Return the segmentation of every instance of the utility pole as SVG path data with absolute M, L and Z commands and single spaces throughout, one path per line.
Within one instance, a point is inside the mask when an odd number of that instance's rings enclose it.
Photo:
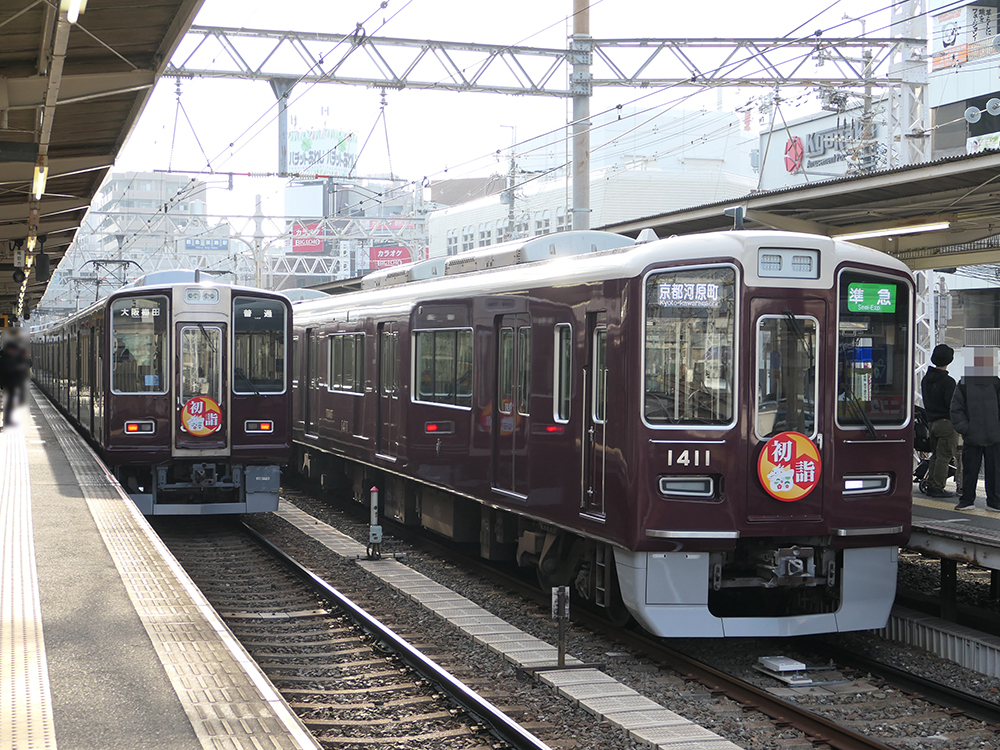
M 589 14 L 590 0 L 574 0 L 574 11 L 573 34 L 571 44 L 572 71 L 571 84 L 573 107 L 573 125 L 572 230 L 585 230 L 590 228 L 590 98 L 592 90 L 592 76 L 590 70 L 593 46 L 589 28 Z
M 516 134 L 516 126 L 501 125 L 501 127 L 510 128 L 512 131 L 512 136 L 508 171 L 506 184 L 506 188 L 502 195 L 501 202 L 505 200 L 508 205 L 508 220 L 505 235 L 501 241 L 508 241 L 514 238 L 515 224 L 515 185 L 516 167 L 515 158 Z
M 287 110 L 289 97 L 296 83 L 296 79 L 278 78 L 270 78 L 269 83 L 278 101 L 278 116 L 279 134 L 278 153 L 279 173 L 288 174 L 287 142 L 288 134 L 288 119 Z
M 261 195 L 256 195 L 256 208 L 254 218 L 256 228 L 255 228 L 253 248 L 255 275 L 255 284 L 257 288 L 263 288 L 263 263 L 262 252 L 264 235 L 262 226 L 264 218 L 262 211 Z

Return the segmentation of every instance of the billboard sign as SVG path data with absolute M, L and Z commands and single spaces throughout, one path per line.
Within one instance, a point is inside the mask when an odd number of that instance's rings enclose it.
M 289 171 L 313 173 L 341 177 L 348 176 L 354 167 L 357 157 L 357 136 L 353 133 L 327 128 L 289 131 L 287 139 L 287 162 Z
M 393 246 L 375 246 L 371 247 L 369 255 L 369 268 L 373 270 L 408 264 L 412 261 L 411 251 L 407 247 L 395 245 Z
M 996 54 L 997 50 L 992 45 L 992 40 L 998 33 L 998 15 L 996 7 L 970 5 L 953 9 L 933 16 L 932 23 L 932 70 L 936 71 L 956 66 Z
M 300 252 L 319 253 L 324 250 L 323 228 L 320 223 L 305 224 L 295 223 L 292 227 L 292 252 Z

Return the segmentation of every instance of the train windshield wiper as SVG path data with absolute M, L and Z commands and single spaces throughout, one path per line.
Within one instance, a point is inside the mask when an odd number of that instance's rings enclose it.
M 244 382 L 249 386 L 256 396 L 260 396 L 261 395 L 252 380 L 245 375 L 241 368 L 234 368 L 234 373 L 236 377 Z

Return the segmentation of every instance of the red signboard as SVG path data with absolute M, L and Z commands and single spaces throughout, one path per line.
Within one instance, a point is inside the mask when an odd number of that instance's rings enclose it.
M 319 223 L 305 225 L 301 224 L 294 224 L 292 228 L 292 252 L 313 252 L 318 253 L 324 250 L 323 232 L 320 227 Z
M 370 261 L 369 267 L 373 270 L 401 265 L 410 263 L 412 259 L 410 249 L 404 246 L 375 246 L 370 249 L 369 259 Z

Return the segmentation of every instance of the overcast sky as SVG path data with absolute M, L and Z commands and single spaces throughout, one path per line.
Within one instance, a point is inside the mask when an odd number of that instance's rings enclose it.
M 507 0 L 495 4 L 463 0 L 388 0 L 383 8 L 373 0 L 208 0 L 194 23 L 203 25 L 348 33 L 360 22 L 369 34 L 396 37 L 564 48 L 571 28 L 572 0 Z M 571 105 L 559 99 L 424 91 L 388 91 L 384 130 L 380 122 L 359 161 L 360 174 L 394 174 L 413 180 L 468 176 L 506 169 L 492 155 L 511 146 L 513 125 L 518 141 L 565 124 Z M 208 162 L 215 171 L 260 172 L 277 170 L 277 131 L 275 99 L 267 83 L 223 80 L 181 80 L 181 102 L 191 125 L 178 109 L 174 79 L 162 79 L 118 161 L 117 170 L 203 170 Z M 878 2 L 806 0 L 800 3 L 721 0 L 705 4 L 658 0 L 596 0 L 590 11 L 591 35 L 596 38 L 673 37 L 782 37 L 802 26 L 797 36 L 819 29 L 828 30 L 827 36 L 859 36 L 862 24 L 842 21 L 845 14 L 856 17 L 889 5 L 890 0 Z M 291 110 L 300 124 L 319 125 L 324 118 L 329 127 L 356 132 L 362 142 L 378 121 L 381 93 L 360 87 L 300 84 L 293 92 Z M 283 179 L 238 178 L 233 193 L 224 190 L 226 179 L 201 176 L 210 182 L 209 207 L 212 214 L 252 214 L 254 194 L 262 194 L 266 214 L 281 214 Z M 627 103 L 646 92 L 607 88 L 594 93 L 591 112 Z M 688 89 L 660 93 L 643 101 L 642 106 L 678 106 L 678 100 L 695 92 Z M 731 110 L 761 91 L 729 89 L 723 93 L 722 106 Z M 887 37 L 888 11 L 867 17 L 868 34 Z M 716 92 L 685 101 L 688 108 L 717 107 Z

